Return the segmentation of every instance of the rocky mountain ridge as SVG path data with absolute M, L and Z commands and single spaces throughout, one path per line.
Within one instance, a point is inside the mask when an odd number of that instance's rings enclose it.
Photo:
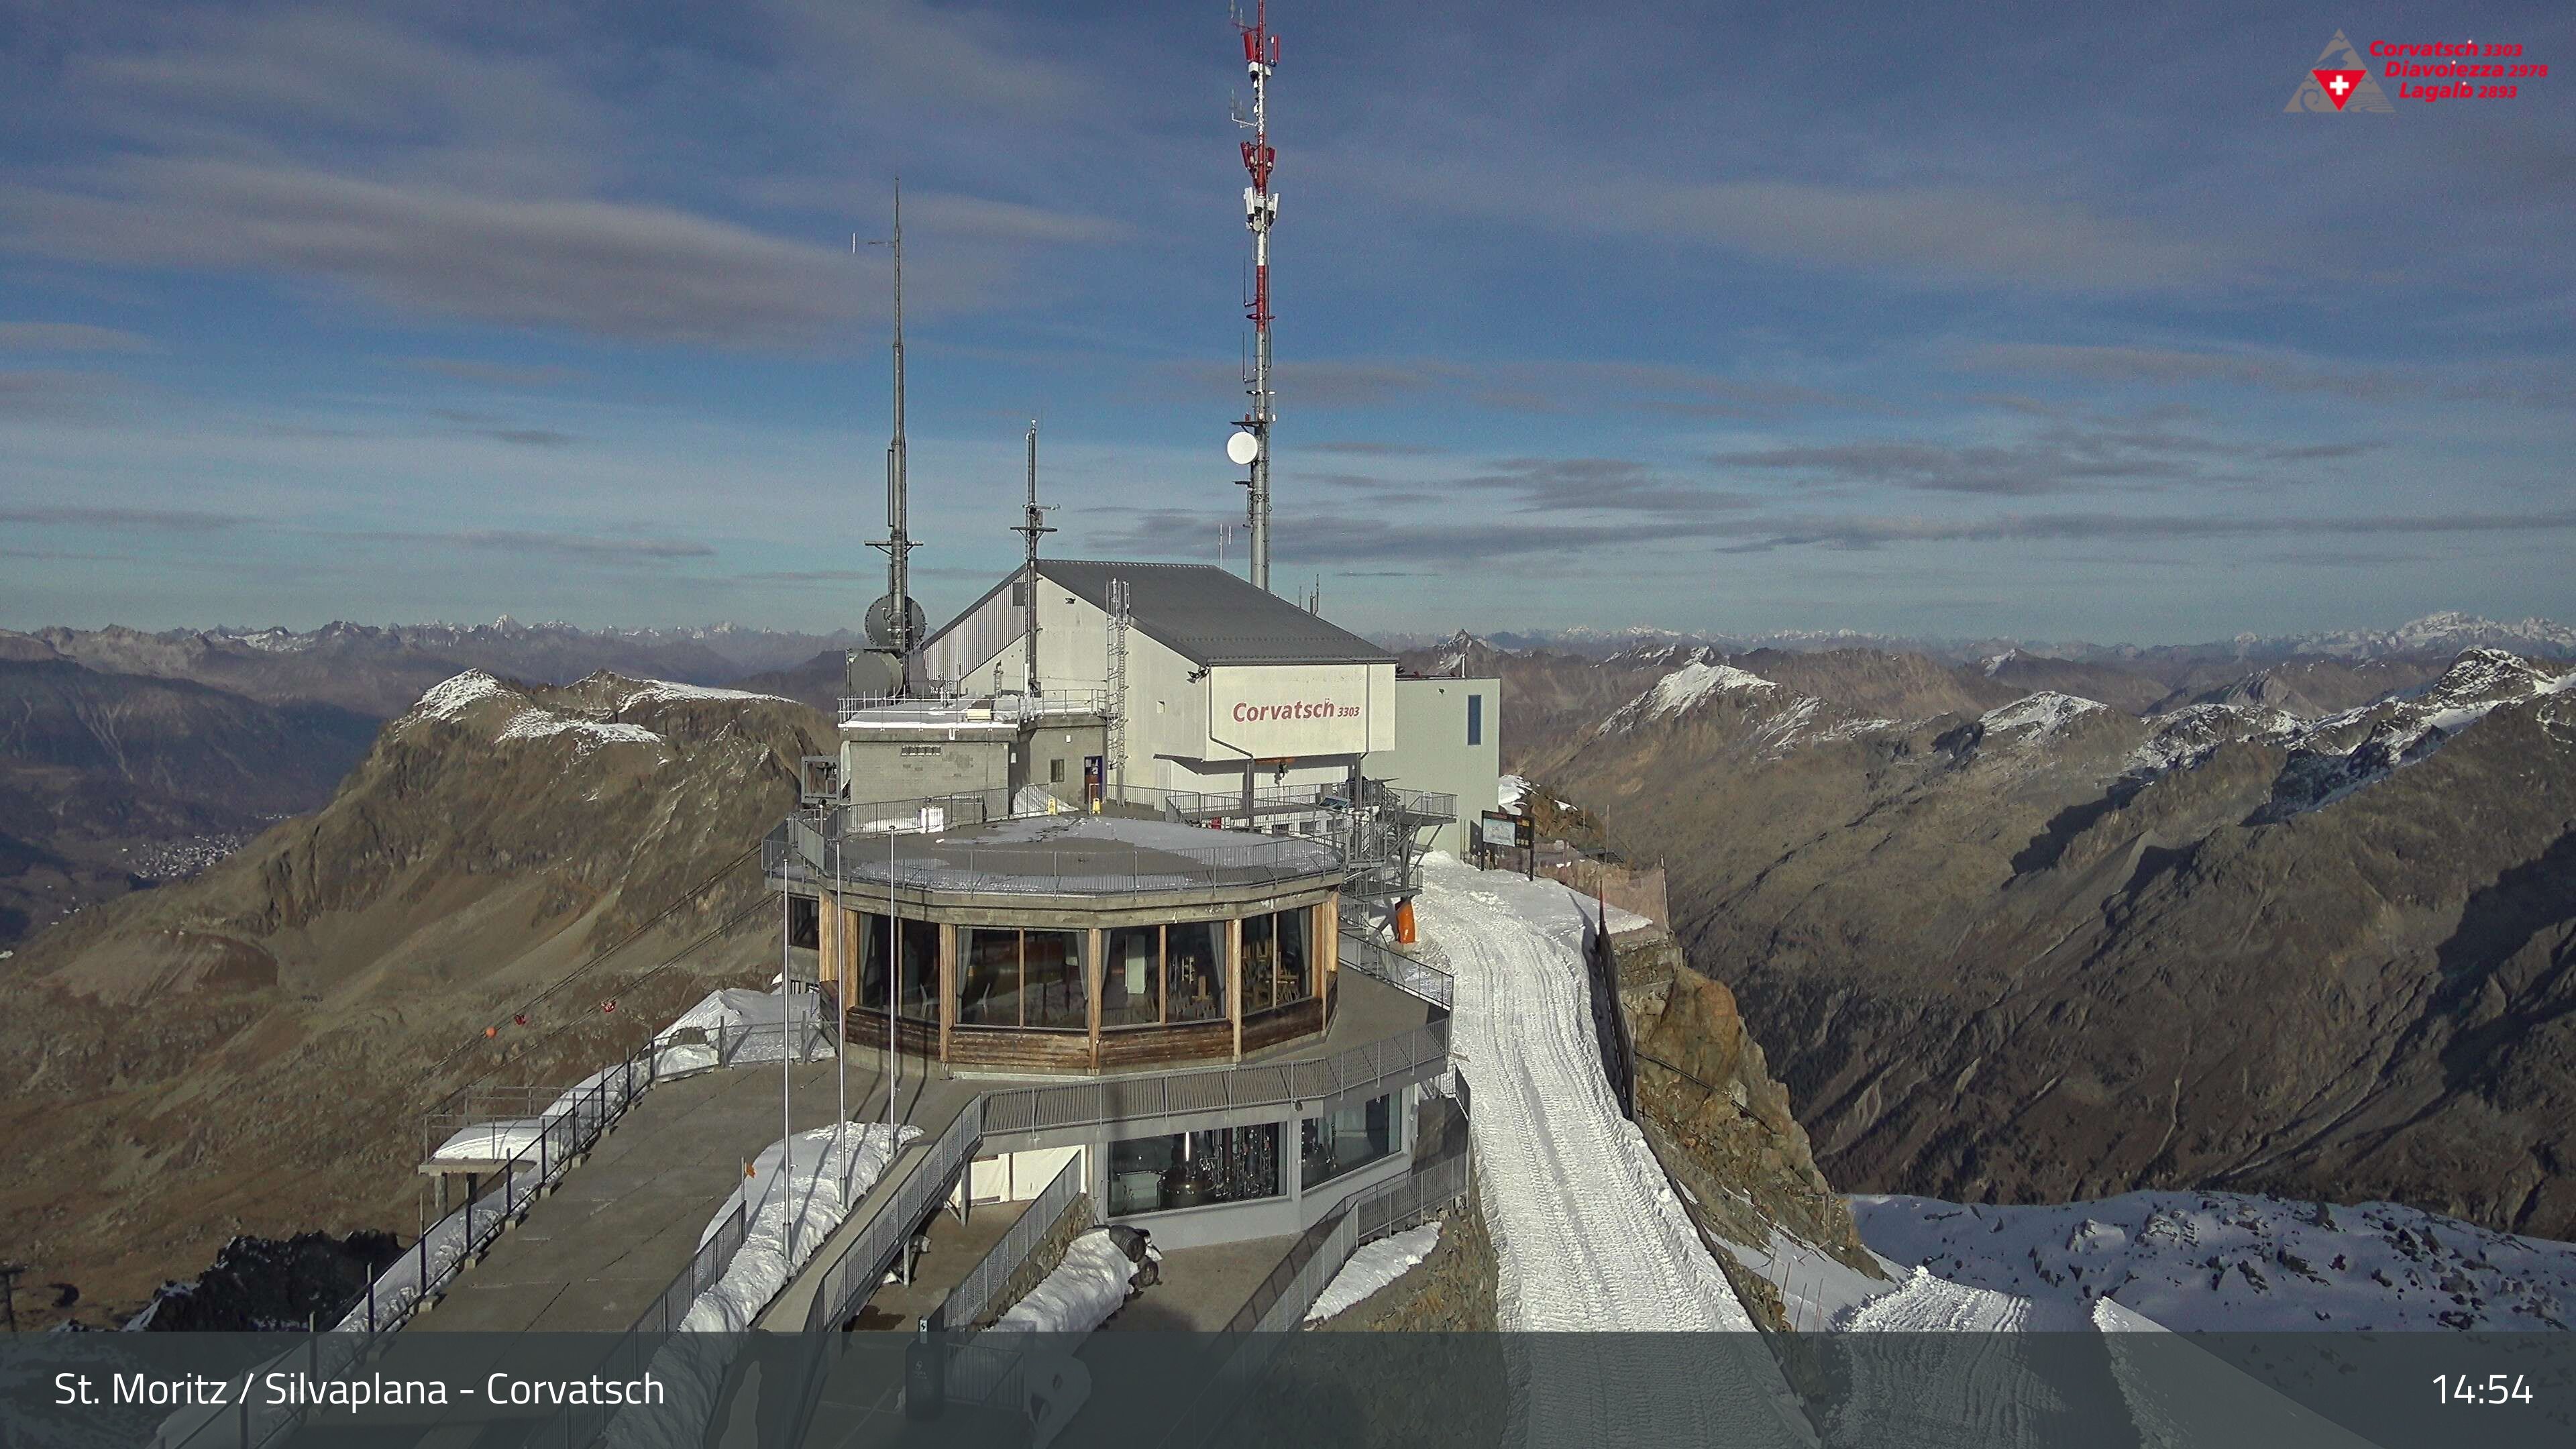
M 1637 691 L 1555 740 L 1507 735 L 1507 764 L 1620 827 L 1624 843 L 1666 862 L 1677 924 L 1697 963 L 1735 988 L 1838 1185 L 1970 1201 L 2061 1201 L 2153 1187 L 2229 1186 L 2331 1200 L 2380 1195 L 2518 1232 L 2576 1233 L 2576 1061 L 2562 1026 L 2576 972 L 2576 673 L 2564 666 L 2480 648 L 2458 655 L 2429 686 L 2314 719 L 2261 703 L 2199 704 L 2146 718 L 2055 690 L 1970 713 L 1882 711 L 1862 687 L 1885 666 L 1831 671 L 1813 692 L 1700 656 L 1621 674 Z
M 191 1275 L 229 1238 L 412 1225 L 418 1144 L 405 1127 L 445 1087 L 484 1070 L 539 1084 L 619 1056 L 633 1024 L 667 1019 L 710 986 L 763 982 L 776 965 L 775 906 L 761 911 L 756 842 L 796 802 L 795 763 L 832 734 L 823 716 L 784 699 L 600 673 L 566 686 L 521 685 L 473 671 L 443 681 L 382 729 L 325 807 L 279 824 L 196 878 L 87 910 L 0 962 L 0 1084 L 0 1219 L 14 1226 L 12 1252 L 83 1288 L 85 1305 L 129 1314 L 160 1281 Z M 535 1004 L 532 998 L 579 966 L 578 983 Z

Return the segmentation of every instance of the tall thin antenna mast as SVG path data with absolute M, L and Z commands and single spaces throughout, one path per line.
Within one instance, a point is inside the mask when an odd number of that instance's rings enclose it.
M 871 613 L 871 649 L 893 656 L 896 676 L 893 692 L 899 696 L 909 692 L 912 653 L 919 641 L 917 610 L 908 593 L 908 554 L 916 546 L 908 535 L 908 445 L 906 437 L 905 351 L 903 321 L 902 240 L 899 177 L 895 179 L 893 233 L 891 238 L 869 244 L 891 246 L 893 260 L 892 407 L 892 437 L 887 450 L 887 539 L 870 544 L 886 552 L 889 560 L 888 594 Z M 882 621 L 874 617 L 882 609 Z
M 1255 19 L 1247 26 L 1235 12 L 1252 94 L 1250 116 L 1236 115 L 1237 124 L 1253 131 L 1253 139 L 1241 143 L 1241 155 L 1252 182 L 1243 192 L 1248 227 L 1253 236 L 1253 292 L 1246 311 L 1256 330 L 1248 413 L 1238 424 L 1256 440 L 1248 481 L 1249 581 L 1267 591 L 1270 587 L 1271 541 L 1271 477 L 1270 428 L 1276 416 L 1270 375 L 1272 363 L 1269 237 L 1277 216 L 1278 198 L 1270 188 L 1275 152 L 1266 139 L 1266 84 L 1279 58 L 1279 41 L 1266 28 L 1266 0 L 1256 0 Z
M 1024 592 L 1025 689 L 1032 696 L 1041 694 L 1038 641 L 1039 589 L 1038 562 L 1040 537 L 1058 530 L 1045 524 L 1044 515 L 1052 509 L 1038 505 L 1037 478 L 1038 423 L 1032 419 L 1026 436 L 1026 499 L 1023 524 L 1011 531 L 1022 533 L 1025 541 Z

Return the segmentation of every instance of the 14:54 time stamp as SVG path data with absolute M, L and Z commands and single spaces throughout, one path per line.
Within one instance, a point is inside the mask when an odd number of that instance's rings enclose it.
M 2531 1405 L 2534 1401 L 2534 1393 L 2523 1374 L 2492 1373 L 2481 1378 L 2467 1374 L 2438 1374 L 2435 1379 L 2438 1401 L 2445 1405 Z

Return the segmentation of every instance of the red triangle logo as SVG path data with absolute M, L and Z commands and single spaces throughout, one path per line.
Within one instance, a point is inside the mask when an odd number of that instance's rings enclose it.
M 2348 99 L 2366 78 L 2367 72 L 2360 69 L 2314 69 L 2312 75 L 2338 111 L 2343 109 Z

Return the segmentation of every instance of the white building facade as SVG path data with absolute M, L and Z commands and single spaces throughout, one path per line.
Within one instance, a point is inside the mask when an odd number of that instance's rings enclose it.
M 1230 794 L 1252 787 L 1330 785 L 1349 779 L 1370 753 L 1394 750 L 1397 740 L 1395 657 L 1372 643 L 1212 565 L 1051 560 L 1038 564 L 1038 685 L 1041 695 L 1110 691 L 1109 708 L 1123 716 L 1117 759 L 1106 761 L 1108 781 L 1142 789 Z M 923 643 L 922 672 L 933 680 L 962 691 L 1026 691 L 1026 577 L 1016 572 Z M 1124 631 L 1124 689 L 1112 688 L 1111 584 L 1125 584 L 1130 626 Z

